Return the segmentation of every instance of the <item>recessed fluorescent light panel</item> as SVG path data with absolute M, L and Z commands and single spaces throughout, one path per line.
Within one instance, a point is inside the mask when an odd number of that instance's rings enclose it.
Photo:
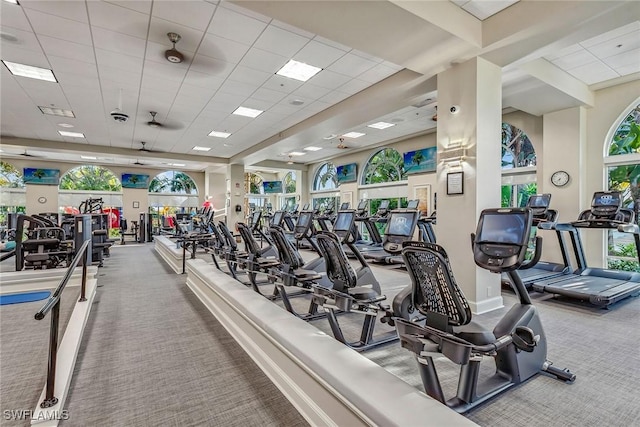
M 19 4 L 18 0 L 4 0 L 5 2 L 16 5 L 20 5 Z
M 350 132 L 342 135 L 343 137 L 352 138 L 358 138 L 363 136 L 367 134 L 364 133 L 356 132 Z
M 382 122 L 379 122 L 375 123 L 368 125 L 368 127 L 382 130 L 390 127 L 391 127 L 396 125 L 392 123 Z
M 83 159 L 90 160 L 97 160 L 97 157 L 91 156 L 85 156 L 81 155 L 80 157 Z
M 1 60 L 13 75 L 37 79 L 52 82 L 58 83 L 53 73 L 50 69 L 41 68 L 18 63 Z
M 301 156 L 307 154 L 303 152 L 298 152 L 294 151 L 289 153 L 289 156 Z
M 169 163 L 170 166 L 179 167 L 184 167 L 185 165 L 186 164 L 178 163 Z
M 244 116 L 254 118 L 263 113 L 263 111 L 240 106 L 232 114 Z
M 75 118 L 73 111 L 59 108 L 51 107 L 39 106 L 38 108 L 40 109 L 43 114 L 59 116 L 73 118 Z
M 206 152 L 211 150 L 212 149 L 208 147 L 194 146 L 192 150 L 197 151 L 201 151 Z
M 231 134 L 231 133 L 215 131 L 211 131 L 208 135 L 208 136 L 222 138 L 227 138 L 232 135 Z
M 76 132 L 62 131 L 58 131 L 58 133 L 62 136 L 77 138 L 85 138 L 85 135 L 82 133 Z
M 59 123 L 58 126 L 65 128 L 73 128 L 74 126 L 74 125 L 66 123 Z
M 306 151 L 318 151 L 322 149 L 321 147 L 310 146 L 303 149 Z
M 286 77 L 305 82 L 322 70 L 322 69 L 317 67 L 293 60 L 291 60 L 281 68 L 276 74 Z

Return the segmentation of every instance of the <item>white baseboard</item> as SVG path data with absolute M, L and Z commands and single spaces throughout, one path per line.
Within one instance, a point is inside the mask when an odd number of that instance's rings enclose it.
M 484 314 L 485 313 L 502 308 L 504 305 L 502 296 L 497 296 L 495 297 L 478 302 L 472 301 L 468 301 L 471 310 L 474 315 Z

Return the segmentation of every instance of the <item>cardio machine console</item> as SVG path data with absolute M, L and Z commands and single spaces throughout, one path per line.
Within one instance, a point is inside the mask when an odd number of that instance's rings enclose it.
M 355 210 L 340 210 L 338 213 L 332 230 L 341 241 L 347 243 L 352 231 L 355 219 Z
M 532 221 L 532 214 L 529 208 L 514 208 L 512 209 L 485 209 L 481 214 L 474 240 L 474 260 L 479 267 L 496 272 L 504 272 L 514 270 L 521 266 L 524 260 L 531 231 Z
M 385 232 L 385 241 L 383 247 L 385 251 L 392 253 L 399 253 L 402 249 L 402 243 L 412 238 L 419 216 L 419 212 L 417 211 L 393 210 L 390 214 Z
M 313 217 L 313 211 L 301 211 L 298 217 L 294 230 L 294 236 L 296 239 L 300 239 L 306 236 L 310 227 Z
M 596 192 L 594 195 L 591 206 L 591 214 L 596 217 L 608 217 L 615 216 L 620 210 L 622 206 L 622 199 L 620 193 L 616 191 L 611 192 Z

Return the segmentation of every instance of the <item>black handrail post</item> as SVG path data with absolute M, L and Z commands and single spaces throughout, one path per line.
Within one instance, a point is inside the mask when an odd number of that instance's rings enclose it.
M 43 408 L 47 408 L 56 405 L 59 400 L 54 396 L 55 388 L 56 365 L 57 361 L 59 313 L 60 311 L 60 301 L 59 299 L 53 307 L 50 328 L 49 358 L 47 378 L 45 400 L 39 405 Z
M 86 289 L 87 275 L 87 250 L 85 249 L 83 256 L 82 282 L 81 289 L 81 293 L 80 297 L 79 302 L 83 302 L 87 300 L 85 296 Z
M 182 269 L 182 274 L 185 274 L 186 272 L 186 247 L 187 243 L 186 240 L 183 239 L 182 244 L 183 244 Z

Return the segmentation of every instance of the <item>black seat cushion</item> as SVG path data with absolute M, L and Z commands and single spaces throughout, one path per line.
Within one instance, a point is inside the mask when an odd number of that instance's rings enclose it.
M 496 341 L 496 337 L 493 333 L 477 323 L 473 321 L 463 326 L 455 327 L 453 329 L 454 335 L 471 343 L 477 345 L 483 345 L 490 344 Z
M 348 289 L 349 296 L 350 295 L 357 300 L 372 300 L 381 296 L 371 288 L 362 286 L 359 286 Z

